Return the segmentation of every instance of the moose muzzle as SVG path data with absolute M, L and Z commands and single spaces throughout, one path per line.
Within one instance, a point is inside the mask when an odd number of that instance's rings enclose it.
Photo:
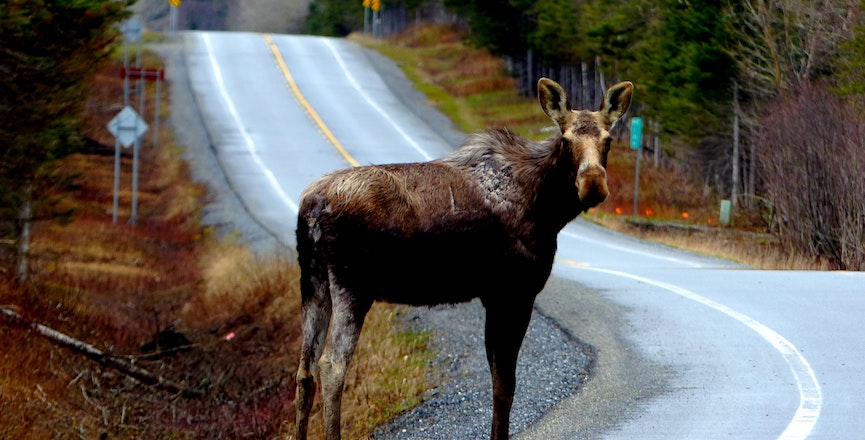
M 605 169 L 599 165 L 590 165 L 582 168 L 578 173 L 577 182 L 578 194 L 581 202 L 589 207 L 594 207 L 603 202 L 609 194 L 607 183 L 607 177 Z

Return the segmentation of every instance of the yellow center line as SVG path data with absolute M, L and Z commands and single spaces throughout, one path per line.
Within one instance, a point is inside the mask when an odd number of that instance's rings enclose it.
M 353 158 L 345 149 L 337 139 L 300 91 L 291 74 L 279 50 L 269 34 L 264 34 L 263 36 L 275 58 L 276 62 L 280 69 L 289 86 L 290 90 L 297 101 L 320 130 L 324 136 L 344 158 L 347 162 L 353 166 L 359 166 L 358 161 Z
M 555 258 L 555 262 L 573 267 L 588 267 L 590 263 L 584 262 L 578 262 L 573 260 L 561 258 Z

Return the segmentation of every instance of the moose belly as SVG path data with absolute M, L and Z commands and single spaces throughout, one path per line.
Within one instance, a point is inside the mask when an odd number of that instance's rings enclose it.
M 429 231 L 417 232 L 408 236 L 381 231 L 344 236 L 327 244 L 329 267 L 337 283 L 353 292 L 380 301 L 418 305 L 465 302 L 477 297 L 492 296 L 526 295 L 530 290 L 534 295 L 542 288 L 550 272 L 554 249 L 543 256 L 514 245 L 514 239 L 499 228 L 487 224 L 486 227 L 443 232 Z

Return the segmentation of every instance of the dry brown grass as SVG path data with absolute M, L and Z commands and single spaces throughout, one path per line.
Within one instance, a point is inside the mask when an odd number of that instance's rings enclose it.
M 294 377 L 300 344 L 300 305 L 297 264 L 282 255 L 256 256 L 240 245 L 214 243 L 196 218 L 206 191 L 190 182 L 169 132 L 162 130 L 159 150 L 149 147 L 149 138 L 142 149 L 138 224 L 126 225 L 131 197 L 128 187 L 132 159 L 124 151 L 118 224 L 111 223 L 113 172 L 113 140 L 103 126 L 116 112 L 120 87 L 115 66 L 107 66 L 96 79 L 86 121 L 86 135 L 92 139 L 85 152 L 64 159 L 61 169 L 78 177 L 65 191 L 62 206 L 77 211 L 72 224 L 37 223 L 33 235 L 32 284 L 16 285 L 8 272 L 0 271 L 0 305 L 126 359 L 169 380 L 204 391 L 203 398 L 186 398 L 159 391 L 0 320 L 0 439 L 35 438 L 272 438 L 292 432 Z M 417 403 L 426 386 L 426 335 L 396 331 L 397 308 L 377 305 L 370 314 L 349 374 L 344 407 L 346 437 L 364 438 L 375 425 Z M 320 420 L 313 419 L 312 431 L 320 429 Z M 156 354 L 144 349 L 147 344 L 155 345 Z
M 427 24 L 421 24 L 410 28 L 390 40 L 384 41 L 353 34 L 350 38 L 385 54 L 400 64 L 406 74 L 429 99 L 431 103 L 448 116 L 464 131 L 469 132 L 492 126 L 507 126 L 515 130 L 537 137 L 536 129 L 551 124 L 546 116 L 537 111 L 537 101 L 516 95 L 514 79 L 508 75 L 503 60 L 491 55 L 486 51 L 466 46 L 462 43 L 464 35 L 458 30 L 450 27 Z
M 776 238 L 768 234 L 751 232 L 717 226 L 691 224 L 679 221 L 636 219 L 632 216 L 608 214 L 597 212 L 585 214 L 586 219 L 608 228 L 628 235 L 705 255 L 719 257 L 746 264 L 756 269 L 773 270 L 829 270 L 827 262 L 807 258 L 796 252 L 785 249 Z

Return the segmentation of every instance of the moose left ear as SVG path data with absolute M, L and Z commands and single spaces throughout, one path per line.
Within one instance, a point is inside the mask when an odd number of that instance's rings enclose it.
M 539 102 L 544 112 L 555 122 L 561 127 L 567 115 L 571 112 L 572 108 L 566 93 L 560 85 L 551 79 L 545 78 L 540 78 L 538 82 L 538 96 Z
M 604 120 L 608 127 L 612 127 L 616 122 L 629 108 L 634 89 L 634 85 L 629 81 L 623 81 L 611 86 L 606 93 L 599 110 Z

